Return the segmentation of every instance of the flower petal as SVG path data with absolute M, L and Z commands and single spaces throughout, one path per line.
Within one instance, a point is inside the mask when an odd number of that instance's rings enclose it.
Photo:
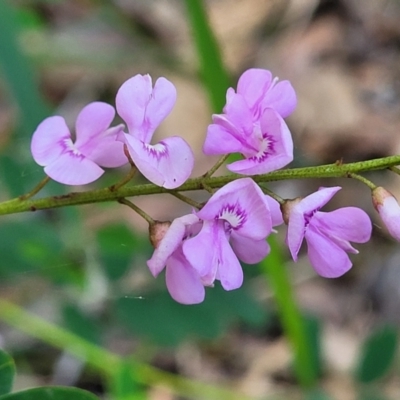
M 330 278 L 335 278 L 340 276 L 347 272 L 352 266 L 352 264 L 347 253 L 328 238 L 320 234 L 311 226 L 309 226 L 305 234 L 308 248 L 308 256 L 311 264 L 317 273 L 323 277 Z
M 243 147 L 242 143 L 237 139 L 224 127 L 219 124 L 212 124 L 208 126 L 206 138 L 203 146 L 203 150 L 204 154 L 209 155 L 215 155 L 226 154 L 230 153 L 241 152 Z
M 60 183 L 68 185 L 82 185 L 90 183 L 98 179 L 105 171 L 92 161 L 81 155 L 74 155 L 72 152 L 68 151 L 59 156 L 57 159 L 45 167 L 44 170 L 49 177 Z
M 260 102 L 262 98 L 268 90 L 271 85 L 272 81 L 272 75 L 270 71 L 262 69 L 257 69 L 253 68 L 255 69 L 250 69 L 244 72 L 239 79 L 237 87 L 237 93 L 244 97 L 249 108 L 255 111 Z
M 231 247 L 226 236 L 225 232 L 221 229 L 218 236 L 218 248 L 216 250 L 218 254 L 217 258 L 218 266 L 216 278 L 221 282 L 222 287 L 226 290 L 233 290 L 238 288 L 242 286 L 243 280 L 243 271 L 239 261 L 237 257 Z
M 293 143 L 291 134 L 286 124 L 279 114 L 272 109 L 266 109 L 261 118 L 261 129 L 264 139 L 259 141 L 258 153 L 246 159 L 235 162 L 227 165 L 228 169 L 233 172 L 247 175 L 251 175 L 267 173 L 283 167 L 293 160 Z
M 332 187 L 330 188 L 321 188 L 317 191 L 299 201 L 290 211 L 286 241 L 293 259 L 295 261 L 297 261 L 297 255 L 300 249 L 304 236 L 306 228 L 306 221 L 305 216 L 310 217 L 331 199 L 342 187 Z
M 279 202 L 275 200 L 275 199 L 268 195 L 264 195 L 266 196 L 264 198 L 267 204 L 271 214 L 272 224 L 273 227 L 283 224 L 283 218 L 282 213 Z
M 296 94 L 293 87 L 289 81 L 285 80 L 278 83 L 270 88 L 266 94 L 262 101 L 262 108 L 264 109 L 268 107 L 272 108 L 280 114 L 284 118 L 288 116 L 295 110 L 297 103 L 297 99 Z
M 331 212 L 317 212 L 313 218 L 313 223 L 318 222 L 319 224 L 319 229 L 323 231 L 328 236 L 335 236 L 344 240 L 359 243 L 364 243 L 370 240 L 372 229 L 372 224 L 368 215 L 362 210 L 356 207 L 343 207 L 345 208 L 340 208 Z
M 118 113 L 127 124 L 130 134 L 135 136 L 137 139 L 145 141 L 148 136 L 147 127 L 145 123 L 146 109 L 152 94 L 152 81 L 150 75 L 140 75 L 138 74 L 123 83 L 117 93 L 116 98 L 116 106 Z
M 175 86 L 165 78 L 161 77 L 156 82 L 151 97 L 147 106 L 145 118 L 146 129 L 147 135 L 143 139 L 146 143 L 150 142 L 152 134 L 159 125 L 170 113 L 176 101 L 177 94 Z
M 110 105 L 103 102 L 92 102 L 84 107 L 79 114 L 76 121 L 76 134 L 75 147 L 83 153 L 85 154 L 82 148 L 89 142 L 93 140 L 98 140 L 109 127 L 115 116 L 115 109 Z
M 117 140 L 123 132 L 123 124 L 108 129 L 100 136 L 94 137 L 85 144 L 80 150 L 86 157 L 103 167 L 110 168 L 115 168 L 126 164 L 128 161 L 123 148 L 124 145 L 121 141 Z
M 143 142 L 130 135 L 124 135 L 124 139 L 127 143 L 129 152 L 136 166 L 143 175 L 150 181 L 157 185 L 170 189 L 178 187 L 184 183 L 188 178 L 192 171 L 194 163 L 194 157 L 191 149 L 185 140 L 178 136 L 170 137 L 161 141 L 155 145 L 150 145 Z
M 250 178 L 242 178 L 229 183 L 220 189 L 210 198 L 206 204 L 196 215 L 203 220 L 212 220 L 220 218 L 227 220 L 235 231 L 239 234 L 256 240 L 260 240 L 266 238 L 272 230 L 272 224 L 270 212 L 263 193 L 257 184 Z M 229 219 L 232 215 L 233 220 Z
M 155 278 L 162 270 L 167 263 L 168 258 L 181 246 L 188 226 L 198 223 L 199 221 L 198 217 L 194 214 L 190 214 L 179 218 L 177 218 L 173 221 L 165 234 L 164 238 L 160 242 L 158 246 L 154 251 L 152 257 L 147 262 L 149 269 Z
M 311 194 L 302 199 L 296 206 L 296 210 L 304 214 L 311 214 L 323 207 L 327 203 L 331 200 L 331 198 L 342 188 L 337 186 L 338 187 L 326 187 L 328 188 L 321 187 L 318 191 Z
M 210 285 L 214 282 L 216 271 L 218 267 L 218 261 L 219 245 L 218 241 L 220 234 L 219 230 L 223 230 L 218 221 L 204 221 L 202 228 L 198 235 L 184 241 L 182 247 L 184 255 L 189 262 L 196 270 L 202 279 L 204 284 Z
M 32 155 L 36 163 L 42 166 L 46 166 L 56 160 L 63 152 L 64 148 L 61 144 L 63 140 L 70 139 L 70 132 L 64 119 L 59 116 L 53 116 L 46 119 L 40 123 L 33 135 L 31 143 L 31 149 Z
M 248 264 L 255 264 L 261 261 L 268 255 L 270 251 L 270 247 L 266 239 L 264 239 L 257 241 L 239 235 L 234 232 L 231 233 L 230 243 L 234 252 L 239 259 L 244 262 Z
M 197 304 L 202 302 L 205 297 L 205 289 L 197 273 L 190 265 L 183 255 L 182 250 L 178 250 L 168 259 L 166 270 L 166 284 L 171 297 L 176 301 L 183 304 Z

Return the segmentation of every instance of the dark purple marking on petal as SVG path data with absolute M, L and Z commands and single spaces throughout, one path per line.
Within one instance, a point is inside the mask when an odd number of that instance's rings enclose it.
M 168 149 L 163 142 L 164 141 L 161 141 L 155 145 L 151 145 L 147 143 L 143 142 L 142 141 L 143 149 L 143 150 L 149 154 L 152 157 L 158 160 L 168 156 Z
M 59 143 L 63 149 L 63 153 L 68 153 L 72 156 L 76 158 L 82 159 L 86 157 L 75 147 L 75 146 L 71 139 L 72 138 L 65 138 L 61 140 L 60 139 Z
M 222 219 L 226 221 L 228 226 L 225 226 L 226 230 L 229 231 L 232 229 L 236 230 L 241 228 L 247 219 L 247 213 L 241 206 L 238 201 L 234 204 L 229 204 L 223 205 L 219 213 L 214 219 Z
M 259 149 L 258 153 L 248 159 L 253 160 L 260 163 L 264 161 L 272 154 L 276 153 L 275 149 L 275 145 L 276 141 L 275 138 L 267 133 L 262 134 L 262 139 L 260 142 Z

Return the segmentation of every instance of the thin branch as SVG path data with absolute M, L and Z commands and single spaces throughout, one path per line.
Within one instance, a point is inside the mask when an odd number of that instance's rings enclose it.
M 170 194 L 184 202 L 198 209 L 199 209 L 203 206 L 201 204 L 190 198 L 177 192 L 170 192 Z
M 32 197 L 36 194 L 50 181 L 50 177 L 48 176 L 47 176 L 41 180 L 31 191 L 23 195 L 19 196 L 19 198 L 21 201 L 26 200 Z
M 170 190 L 152 184 L 134 185 L 130 186 L 126 185 L 114 191 L 110 191 L 108 187 L 100 189 L 91 190 L 82 192 L 72 192 L 64 195 L 35 199 L 31 199 L 21 200 L 19 197 L 0 203 L 0 215 L 12 214 L 22 212 L 76 205 L 91 204 L 100 202 L 115 201 L 122 198 L 165 193 L 170 193 L 177 190 L 183 192 L 197 190 L 203 190 L 205 187 L 211 190 L 220 188 L 230 182 L 243 177 L 237 174 L 230 174 L 225 176 L 212 177 L 208 178 L 199 177 L 187 180 L 184 184 L 177 189 Z M 339 177 L 348 178 L 351 173 L 357 174 L 368 171 L 386 169 L 400 164 L 400 155 L 346 164 L 333 164 L 311 167 L 284 169 L 266 174 L 251 176 L 256 183 L 264 183 L 276 181 L 299 179 L 328 178 Z
M 228 154 L 221 157 L 212 168 L 203 175 L 203 178 L 208 178 L 212 176 L 224 163 L 228 158 L 229 156 L 229 154 Z
M 154 224 L 155 221 L 146 213 L 141 209 L 130 201 L 124 198 L 120 198 L 122 199 L 118 199 L 118 202 L 127 206 L 133 210 L 143 218 L 150 224 Z

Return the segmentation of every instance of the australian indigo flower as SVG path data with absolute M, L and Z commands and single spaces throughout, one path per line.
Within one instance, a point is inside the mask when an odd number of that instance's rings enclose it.
M 293 88 L 288 81 L 278 82 L 272 79 L 270 71 L 259 69 L 249 69 L 241 76 L 238 83 L 237 92 L 231 87 L 227 92 L 227 101 L 222 114 L 213 115 L 213 123 L 208 128 L 206 139 L 203 148 L 204 153 L 210 155 L 237 153 L 241 153 L 245 159 L 228 164 L 227 168 L 233 172 L 249 175 L 266 173 L 283 167 L 293 160 L 293 144 L 291 134 L 283 118 L 291 114 L 296 106 L 296 96 Z
M 344 207 L 331 212 L 323 212 L 319 211 L 341 188 L 336 186 L 329 188 L 322 188 L 318 191 L 302 199 L 297 199 L 286 202 L 283 208 L 284 218 L 288 224 L 288 228 L 286 240 L 293 258 L 296 262 L 303 239 L 306 239 L 308 250 L 308 256 L 311 264 L 318 274 L 324 277 L 331 278 L 339 277 L 348 271 L 353 266 L 346 252 L 359 253 L 356 249 L 351 246 L 350 242 L 365 243 L 370 239 L 372 228 L 371 222 L 367 214 L 361 209 L 354 207 Z
M 31 143 L 31 151 L 34 159 L 39 165 L 44 166 L 44 170 L 49 177 L 58 182 L 69 185 L 82 185 L 95 181 L 105 172 L 100 166 L 108 168 L 113 168 L 121 166 L 127 163 L 127 159 L 123 151 L 123 144 L 116 140 L 117 136 L 123 129 L 122 125 L 113 128 L 109 127 L 115 115 L 114 108 L 106 103 L 98 102 L 93 102 L 84 107 L 78 116 L 76 122 L 76 139 L 73 143 L 72 136 L 63 117 L 57 116 L 46 118 L 38 127 L 33 135 Z
M 172 297 L 179 302 L 186 304 L 193 304 L 203 301 L 205 295 L 204 286 L 212 286 L 215 280 L 220 280 L 224 290 L 232 290 L 241 286 L 243 281 L 243 271 L 238 259 L 250 264 L 260 262 L 270 251 L 266 238 L 272 230 L 272 226 L 279 224 L 282 220 L 279 208 L 274 200 L 264 195 L 259 187 L 249 178 L 242 178 L 226 185 L 214 194 L 200 211 L 174 220 L 162 239 L 156 245 L 152 258 L 148 261 L 148 265 L 153 275 L 157 276 L 165 266 L 167 287 Z
M 126 143 L 131 157 L 139 171 L 150 181 L 156 185 L 171 189 L 182 185 L 191 174 L 194 162 L 194 157 L 190 147 L 183 138 L 175 136 L 164 139 L 154 145 L 150 144 L 153 134 L 158 126 L 172 110 L 176 100 L 176 90 L 173 84 L 165 78 L 158 78 L 153 89 L 150 75 L 136 75 L 121 85 L 116 97 L 116 107 L 119 114 L 128 126 L 129 134 L 121 135 L 120 139 Z

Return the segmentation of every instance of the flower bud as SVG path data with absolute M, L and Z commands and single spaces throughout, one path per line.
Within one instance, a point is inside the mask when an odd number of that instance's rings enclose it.
M 299 198 L 290 199 L 285 201 L 281 206 L 281 210 L 283 219 L 286 225 L 288 225 L 289 221 L 290 214 L 292 210 L 302 199 L 303 198 L 297 197 Z
M 389 232 L 396 240 L 400 241 L 400 207 L 395 197 L 388 191 L 382 187 L 378 187 L 372 190 L 372 201 L 375 208 L 379 214 L 382 220 L 386 226 Z
M 155 222 L 149 225 L 149 238 L 151 243 L 155 249 L 156 249 L 161 241 L 164 237 L 172 222 L 168 221 L 155 221 Z

